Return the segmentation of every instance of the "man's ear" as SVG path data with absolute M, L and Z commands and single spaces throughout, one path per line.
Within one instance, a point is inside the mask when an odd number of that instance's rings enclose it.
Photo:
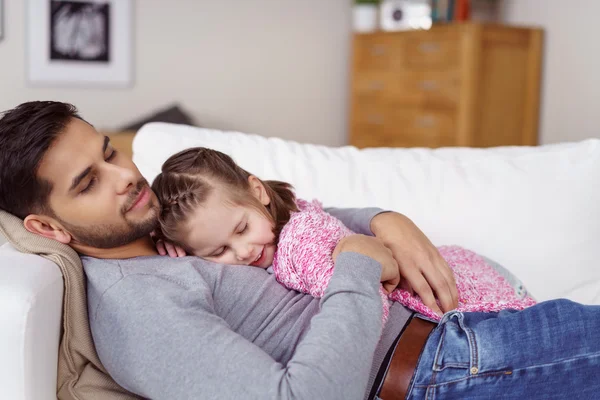
M 51 239 L 53 239 L 64 244 L 68 244 L 71 242 L 72 238 L 71 234 L 64 229 L 55 219 L 43 215 L 29 214 L 24 220 L 24 227 L 30 232 Z
M 250 189 L 254 195 L 262 204 L 266 206 L 270 204 L 270 198 L 266 191 L 264 184 L 254 175 L 250 175 L 248 179 L 250 187 Z

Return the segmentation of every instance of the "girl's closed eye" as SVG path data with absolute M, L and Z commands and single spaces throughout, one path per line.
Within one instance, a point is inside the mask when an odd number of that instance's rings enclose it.
M 218 257 L 224 254 L 226 250 L 226 247 L 222 247 L 222 248 L 212 254 L 211 257 Z
M 242 229 L 238 232 L 238 234 L 242 234 L 246 232 L 248 228 L 249 224 L 247 222 Z

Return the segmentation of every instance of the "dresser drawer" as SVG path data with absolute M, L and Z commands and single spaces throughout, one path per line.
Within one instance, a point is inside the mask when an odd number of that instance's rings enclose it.
M 437 111 L 431 111 L 416 109 L 412 110 L 408 109 L 404 109 L 396 113 L 396 118 L 397 124 L 396 126 L 397 132 L 401 132 L 401 136 L 412 137 L 420 137 L 428 139 L 443 138 L 453 138 L 456 133 L 456 122 L 455 113 L 451 112 Z
M 399 70 L 394 73 L 388 73 L 366 72 L 355 75 L 352 87 L 352 96 L 361 103 L 368 104 L 375 102 L 382 104 L 410 105 L 423 108 L 454 108 L 459 103 L 460 89 L 460 80 L 458 71 L 437 71 Z
M 384 104 L 394 99 L 396 96 L 398 88 L 398 81 L 396 74 L 392 73 L 371 71 L 366 71 L 355 75 L 352 84 L 352 96 L 361 103 L 366 104 L 370 104 L 376 102 L 380 104 Z
M 398 146 L 408 147 L 419 146 L 433 147 L 450 146 L 455 143 L 456 129 L 455 113 L 435 110 L 408 109 L 395 109 L 391 107 L 366 107 L 356 111 L 352 119 L 353 127 L 352 144 L 365 147 Z
M 422 71 L 414 70 L 416 71 L 399 71 L 396 79 L 397 85 L 393 95 L 393 101 L 402 104 L 410 104 L 424 108 L 434 107 L 451 108 L 456 107 L 459 102 L 460 94 L 460 79 L 458 71 L 454 70 L 446 71 L 430 71 L 426 70 Z
M 404 38 L 404 52 L 403 63 L 406 67 L 413 68 L 442 68 L 446 69 L 458 66 L 460 58 L 460 36 L 458 32 L 449 32 L 439 33 L 427 32 L 423 34 L 411 33 Z
M 403 38 L 396 36 L 377 34 L 371 34 L 369 35 L 357 35 L 354 40 L 354 69 L 357 71 L 381 71 L 392 70 L 398 65 L 398 61 L 402 48 Z

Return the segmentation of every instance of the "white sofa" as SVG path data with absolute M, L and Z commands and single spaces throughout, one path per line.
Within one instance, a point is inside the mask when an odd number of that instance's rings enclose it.
M 326 206 L 351 207 L 374 206 L 400 211 L 412 218 L 436 244 L 459 244 L 479 252 L 501 263 L 519 277 L 539 300 L 563 297 L 590 304 L 600 304 L 600 145 L 600 139 L 530 148 L 462 149 L 373 149 L 360 151 L 349 146 L 337 149 L 307 145 L 239 133 L 228 133 L 175 125 L 155 123 L 144 126 L 134 140 L 134 160 L 149 181 L 157 174 L 163 161 L 174 152 L 193 146 L 208 146 L 229 153 L 245 168 L 262 178 L 286 180 L 294 184 L 300 198 L 320 198 Z M 48 261 L 36 256 L 19 254 L 6 243 L 0 251 L 0 398 L 14 400 L 38 400 L 55 398 L 56 363 L 61 314 L 62 281 L 58 268 Z

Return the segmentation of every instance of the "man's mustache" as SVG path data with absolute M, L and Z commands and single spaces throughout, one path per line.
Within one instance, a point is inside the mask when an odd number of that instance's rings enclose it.
M 135 187 L 130 193 L 126 202 L 121 211 L 123 215 L 124 214 L 131 208 L 137 199 L 142 190 L 147 187 L 149 188 L 148 182 L 145 178 L 141 178 L 138 182 Z

